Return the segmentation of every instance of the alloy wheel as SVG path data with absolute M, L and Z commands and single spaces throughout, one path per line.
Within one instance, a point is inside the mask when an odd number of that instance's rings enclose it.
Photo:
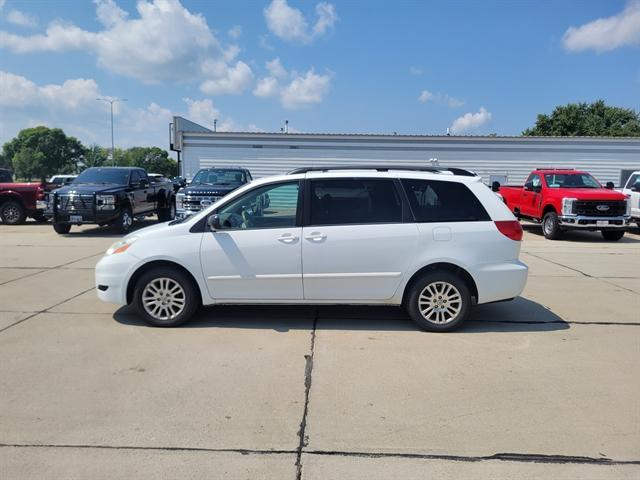
M 462 296 L 456 287 L 450 283 L 443 281 L 437 281 L 426 285 L 418 297 L 419 309 L 422 315 L 427 321 L 438 324 L 446 324 L 456 319 L 462 308 Z
M 186 296 L 184 288 L 175 280 L 171 278 L 163 277 L 150 281 L 145 287 L 142 293 L 142 303 L 146 312 L 155 319 L 163 321 L 172 320 L 182 313 L 185 307 L 186 301 Z
M 7 223 L 11 224 L 17 222 L 20 217 L 20 212 L 18 208 L 18 207 L 11 205 L 4 209 L 4 219 Z

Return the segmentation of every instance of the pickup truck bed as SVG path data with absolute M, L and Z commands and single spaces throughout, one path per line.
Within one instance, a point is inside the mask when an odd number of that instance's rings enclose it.
M 0 183 L 0 218 L 4 224 L 14 225 L 23 223 L 27 217 L 31 217 L 38 221 L 46 221 L 44 214 L 46 204 L 44 196 L 45 192 L 41 183 Z

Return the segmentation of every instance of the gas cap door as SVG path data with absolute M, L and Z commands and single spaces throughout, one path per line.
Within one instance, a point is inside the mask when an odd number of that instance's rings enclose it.
M 434 241 L 450 241 L 452 236 L 451 228 L 447 227 L 435 227 L 433 230 L 433 237 Z

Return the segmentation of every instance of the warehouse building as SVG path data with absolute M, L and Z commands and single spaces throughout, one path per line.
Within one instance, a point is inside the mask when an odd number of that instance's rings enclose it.
M 558 167 L 582 169 L 590 172 L 603 183 L 611 181 L 618 186 L 635 170 L 640 170 L 640 138 L 584 137 L 524 137 L 336 134 L 268 133 L 238 132 L 215 132 L 181 117 L 175 117 L 171 129 L 171 149 L 177 152 L 181 174 L 190 180 L 200 168 L 211 166 L 240 166 L 248 168 L 255 178 L 282 173 L 305 166 L 364 165 L 396 165 L 457 167 L 475 171 L 488 184 L 495 180 L 505 184 L 522 184 L 530 171 L 540 167 Z

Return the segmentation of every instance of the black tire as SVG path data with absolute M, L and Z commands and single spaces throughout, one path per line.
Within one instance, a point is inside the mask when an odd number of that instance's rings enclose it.
M 15 200 L 9 200 L 0 205 L 0 218 L 4 224 L 11 225 L 18 225 L 24 223 L 27 217 L 26 212 L 22 204 Z
M 130 232 L 133 224 L 133 215 L 132 210 L 130 206 L 124 206 L 121 210 L 117 220 L 113 225 L 115 227 L 116 231 L 122 234 L 126 234 Z
M 625 234 L 625 230 L 602 230 L 601 233 L 604 239 L 608 241 L 617 241 L 623 238 Z
M 133 299 L 133 304 L 138 314 L 147 324 L 157 327 L 174 327 L 185 323 L 197 312 L 201 302 L 196 286 L 190 277 L 178 269 L 169 267 L 157 267 L 143 274 L 136 282 Z M 180 307 L 170 303 L 165 306 L 160 303 L 156 303 L 146 308 L 143 302 L 143 296 L 153 302 L 153 291 L 151 285 L 157 286 L 159 281 L 169 285 L 179 285 L 182 291 L 172 298 L 183 299 L 183 307 L 175 316 L 167 315 L 167 312 L 176 312 Z M 154 316 L 151 312 L 158 307 L 158 315 Z M 170 302 L 169 297 L 164 297 Z M 168 295 L 160 293 L 158 295 Z
M 67 234 L 70 232 L 71 226 L 70 224 L 65 224 L 54 222 L 53 223 L 53 227 L 56 233 L 61 234 Z
M 549 212 L 543 216 L 542 227 L 545 238 L 552 240 L 557 240 L 562 238 L 562 231 L 560 227 L 558 217 L 556 212 Z
M 425 274 L 411 284 L 405 307 L 409 315 L 415 323 L 423 329 L 435 332 L 451 331 L 459 327 L 469 314 L 472 300 L 469 288 L 463 279 L 448 271 L 434 271 Z M 443 295 L 436 295 L 440 291 Z M 428 312 L 423 315 L 422 311 Z M 442 319 L 441 323 L 437 319 Z M 439 312 L 438 309 L 444 309 Z M 436 315 L 435 319 L 432 315 Z
M 158 219 L 159 223 L 170 221 L 175 219 L 176 213 L 176 208 L 175 201 L 171 200 L 168 207 L 164 208 L 158 210 Z
M 48 219 L 43 215 L 37 215 L 33 217 L 36 222 L 39 223 L 44 223 L 48 221 Z

